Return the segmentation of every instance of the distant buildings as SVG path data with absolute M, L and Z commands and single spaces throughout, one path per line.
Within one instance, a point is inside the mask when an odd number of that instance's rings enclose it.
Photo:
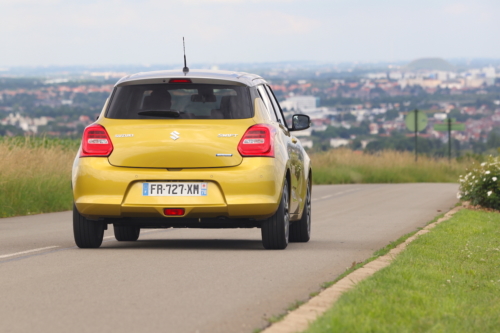
M 333 148 L 338 148 L 343 146 L 347 146 L 349 145 L 351 141 L 347 139 L 339 138 L 333 138 L 331 139 L 330 140 L 330 146 Z
M 355 140 L 356 147 L 362 147 L 379 136 L 389 136 L 393 132 L 407 132 L 404 117 L 410 109 L 420 105 L 419 96 L 425 96 L 425 111 L 429 116 L 429 125 L 421 134 L 426 137 L 447 141 L 447 133 L 435 131 L 432 126 L 444 122 L 450 113 L 463 115 L 465 131 L 452 131 L 453 138 L 463 143 L 475 140 L 485 141 L 488 131 L 500 126 L 500 68 L 490 66 L 460 71 L 444 65 L 433 70 L 404 67 L 389 67 L 386 71 L 378 70 L 371 73 L 336 78 L 312 79 L 307 80 L 286 78 L 273 80 L 271 87 L 280 101 L 286 119 L 289 124 L 294 113 L 308 114 L 312 124 L 310 129 L 292 133 L 300 138 L 303 146 L 313 148 L 313 142 L 321 142 L 323 146 L 339 147 L 350 145 Z M 65 78 L 48 80 L 30 88 L 13 88 L 0 90 L 0 125 L 9 125 L 17 127 L 28 133 L 39 133 L 51 128 L 55 136 L 64 133 L 75 133 L 93 121 L 95 117 L 86 103 L 92 102 L 96 114 L 113 88 L 110 84 L 89 84 L 70 82 Z M 31 101 L 33 110 L 52 108 L 70 112 L 70 119 L 59 116 L 30 116 L 30 109 L 25 101 Z M 90 76 L 108 78 L 120 76 L 125 73 L 95 72 Z M 80 110 L 86 109 L 85 114 L 71 114 L 72 110 Z M 452 95 L 467 95 L 467 98 L 458 98 Z
M 18 113 L 14 114 L 10 113 L 5 119 L 0 120 L 0 125 L 10 125 L 15 126 L 21 128 L 24 132 L 38 133 L 38 126 L 43 126 L 47 125 L 50 120 L 54 120 L 52 118 L 43 116 L 39 118 L 31 118 L 26 116 L 22 116 Z
M 285 110 L 290 111 L 298 111 L 313 110 L 318 107 L 318 98 L 313 96 L 291 96 L 284 100 L 285 101 L 280 102 L 280 106 Z

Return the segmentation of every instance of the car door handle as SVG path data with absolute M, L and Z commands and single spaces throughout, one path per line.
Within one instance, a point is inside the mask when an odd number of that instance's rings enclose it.
M 297 143 L 298 139 L 297 138 L 292 136 L 291 140 L 293 144 L 294 142 L 294 144 Z

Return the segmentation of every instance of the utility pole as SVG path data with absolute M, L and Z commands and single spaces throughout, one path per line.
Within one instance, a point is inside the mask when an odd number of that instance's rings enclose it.
M 425 113 L 421 112 L 417 109 L 413 110 L 415 111 L 410 111 L 407 115 L 405 120 L 406 126 L 409 131 L 414 132 L 415 148 L 415 162 L 419 161 L 418 160 L 418 133 L 426 128 L 428 121 L 428 119 Z
M 451 162 L 451 158 L 452 142 L 451 132 L 452 130 L 459 131 L 466 131 L 465 124 L 461 123 L 457 123 L 456 120 L 448 116 L 446 120 L 443 124 L 435 124 L 434 126 L 434 130 L 441 132 L 448 132 L 448 156 L 449 162 Z
M 447 122 L 448 128 L 448 157 L 450 163 L 451 161 L 451 127 L 452 119 L 451 119 L 448 114 Z
M 414 134 L 415 144 L 415 162 L 419 161 L 418 160 L 418 139 L 417 141 L 418 135 L 418 109 L 415 109 L 414 115 L 415 119 L 415 130 Z

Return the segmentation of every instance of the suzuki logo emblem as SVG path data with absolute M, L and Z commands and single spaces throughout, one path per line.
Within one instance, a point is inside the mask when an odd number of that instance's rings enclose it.
M 174 140 L 176 140 L 180 138 L 180 133 L 176 132 L 178 131 L 174 131 L 169 134 L 171 134 L 170 138 Z

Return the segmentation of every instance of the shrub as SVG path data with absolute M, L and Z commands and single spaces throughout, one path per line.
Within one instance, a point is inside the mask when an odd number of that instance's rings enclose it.
M 479 205 L 483 207 L 500 210 L 500 186 L 499 182 L 500 178 L 500 161 L 498 157 L 489 156 L 486 161 L 480 164 L 476 162 L 467 170 L 467 174 L 464 176 L 460 176 L 460 187 L 457 196 L 460 200 L 469 201 L 473 205 Z

